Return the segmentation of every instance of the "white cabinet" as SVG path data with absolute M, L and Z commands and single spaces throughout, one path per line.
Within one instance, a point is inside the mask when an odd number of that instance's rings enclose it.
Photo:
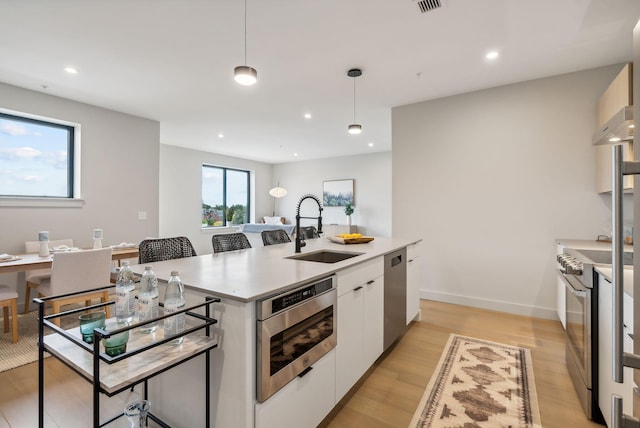
M 406 307 L 407 308 L 406 321 L 407 326 L 414 319 L 420 319 L 420 279 L 418 261 L 421 242 L 420 242 L 407 246 L 407 287 L 406 296 L 407 300 Z
M 255 428 L 312 428 L 317 426 L 332 409 L 335 404 L 335 375 L 336 351 L 332 350 L 311 366 L 312 370 L 302 377 L 297 377 L 263 403 L 257 403 L 255 410 Z
M 561 274 L 556 271 L 557 303 L 557 314 L 560 321 L 564 329 L 566 330 L 566 297 L 565 284 L 563 280 L 559 275 Z M 564 246 L 560 244 L 557 244 L 557 254 L 562 254 L 564 250 Z
M 365 371 L 376 361 L 383 351 L 384 333 L 384 276 L 380 276 L 367 282 L 364 287 L 363 304 L 363 318 L 364 322 L 363 329 L 363 337 L 364 341 L 363 350 L 363 365 Z
M 338 402 L 359 379 L 383 351 L 384 313 L 384 262 L 382 256 L 375 259 L 338 272 L 337 331 L 336 362 L 336 380 L 335 397 Z
M 612 316 L 613 290 L 612 285 L 601 273 L 598 278 L 598 308 L 599 312 L 598 333 L 598 356 L 599 360 L 598 371 L 599 388 L 598 403 L 607 425 L 611 427 L 611 394 L 617 394 L 623 397 L 623 414 L 633 414 L 633 376 L 632 369 L 625 367 L 623 371 L 624 383 L 620 384 L 612 381 L 612 355 L 613 349 L 612 338 L 613 320 Z M 633 340 L 629 335 L 633 333 L 633 312 L 624 310 L 624 322 L 625 326 L 623 347 L 625 352 L 633 352 Z M 632 298 L 625 293 L 625 308 L 632 307 Z

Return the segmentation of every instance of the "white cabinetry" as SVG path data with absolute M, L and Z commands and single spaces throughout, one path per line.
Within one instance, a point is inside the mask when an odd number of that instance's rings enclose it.
M 335 375 L 336 351 L 332 350 L 313 365 L 311 370 L 303 377 L 297 377 L 263 403 L 256 403 L 256 415 L 255 428 L 312 428 L 317 426 L 332 409 L 335 404 Z
M 337 319 L 336 374 L 336 383 L 335 394 L 336 402 L 340 400 L 359 379 L 383 351 L 384 295 L 384 261 L 382 256 L 345 270 L 337 272 L 338 284 Z
M 413 319 L 420 319 L 420 279 L 418 262 L 419 252 L 421 246 L 421 242 L 418 242 L 407 247 L 407 289 L 406 293 L 407 299 L 406 307 L 407 309 L 406 320 L 407 326 Z
M 559 277 L 560 273 L 556 272 L 557 299 L 557 314 L 560 321 L 564 329 L 566 330 L 566 297 L 565 284 L 562 278 Z M 557 254 L 562 254 L 565 248 L 562 244 L 557 244 Z
M 598 355 L 599 359 L 598 372 L 599 387 L 598 402 L 601 411 L 605 419 L 607 426 L 611 427 L 611 394 L 617 394 L 623 397 L 623 414 L 633 414 L 633 370 L 627 367 L 623 369 L 624 384 L 617 383 L 612 380 L 612 355 L 613 349 L 612 338 L 613 320 L 612 316 L 613 290 L 612 284 L 600 273 L 598 279 L 598 308 L 599 312 L 598 333 Z M 624 299 L 624 339 L 623 346 L 625 352 L 633 352 L 633 340 L 630 336 L 633 332 L 633 327 L 632 298 L 625 292 Z

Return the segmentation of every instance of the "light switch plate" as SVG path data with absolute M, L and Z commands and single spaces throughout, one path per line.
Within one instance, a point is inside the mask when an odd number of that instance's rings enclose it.
M 138 211 L 138 220 L 146 220 L 147 218 L 147 212 L 145 211 Z

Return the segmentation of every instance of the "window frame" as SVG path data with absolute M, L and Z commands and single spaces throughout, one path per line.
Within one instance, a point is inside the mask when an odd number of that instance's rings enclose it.
M 81 128 L 80 124 L 48 117 L 1 108 L 0 109 L 0 118 L 66 130 L 67 134 L 67 196 L 20 195 L 0 195 L 0 206 L 23 207 L 58 207 L 81 206 L 84 202 L 81 197 L 80 141 Z
M 221 170 L 223 174 L 222 179 L 222 190 L 223 206 L 225 207 L 225 211 L 223 215 L 223 224 L 219 226 L 213 226 L 205 225 L 202 221 L 203 217 L 201 215 L 201 228 L 204 230 L 216 230 L 224 228 L 238 227 L 238 226 L 228 222 L 226 216 L 226 210 L 229 208 L 227 204 L 227 172 L 232 171 L 244 173 L 246 174 L 246 188 L 247 192 L 246 209 L 246 221 L 247 223 L 251 221 L 251 176 L 252 172 L 250 170 L 246 169 L 203 163 L 201 169 L 201 184 L 203 183 L 203 179 L 205 168 L 213 168 Z M 201 209 L 204 202 L 204 200 L 201 200 Z M 202 194 L 202 188 L 201 190 L 201 196 Z

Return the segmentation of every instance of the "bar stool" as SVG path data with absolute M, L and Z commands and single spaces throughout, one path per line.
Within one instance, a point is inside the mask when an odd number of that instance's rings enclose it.
M 10 307 L 12 322 L 12 339 L 13 343 L 17 343 L 18 339 L 18 323 L 17 302 L 18 294 L 16 290 L 6 285 L 0 285 L 0 305 L 3 309 L 4 325 L 4 331 L 5 333 L 9 331 L 9 309 Z

